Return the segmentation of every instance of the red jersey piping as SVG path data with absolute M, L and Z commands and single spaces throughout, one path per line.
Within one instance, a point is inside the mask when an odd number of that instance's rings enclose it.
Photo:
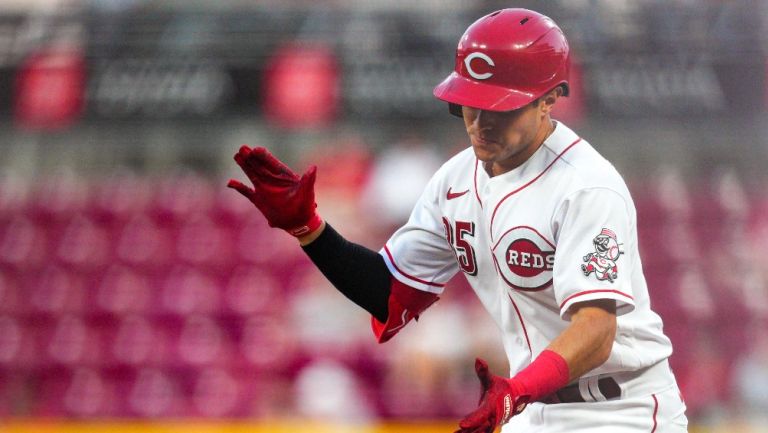
M 521 228 L 528 229 L 534 232 L 542 238 L 548 245 L 554 249 L 556 249 L 555 245 L 547 239 L 538 231 L 534 228 L 529 226 L 517 226 L 511 228 L 505 232 L 505 233 L 500 236 L 499 241 L 493 246 L 492 251 L 496 251 L 495 250 L 503 237 L 508 233 L 513 230 Z
M 567 303 L 572 299 L 580 296 L 595 293 L 615 293 L 633 300 L 635 299 L 631 296 L 618 290 L 610 290 L 607 289 L 603 290 L 591 290 L 580 292 L 570 296 L 563 301 L 560 306 L 561 310 L 565 305 Z
M 509 193 L 500 200 L 497 204 L 492 214 L 491 221 L 489 226 L 492 234 L 492 229 L 495 216 L 500 206 L 506 199 L 515 194 L 526 188 L 542 177 L 561 157 L 583 139 L 579 137 L 559 154 L 558 154 L 556 158 L 535 177 L 525 184 Z
M 515 310 L 523 330 L 526 341 L 529 348 L 529 351 L 531 351 L 531 356 L 533 356 L 533 354 L 530 341 L 528 336 L 526 327 L 523 320 L 521 313 L 516 304 L 512 298 L 510 294 L 508 294 L 508 298 L 509 298 Z
M 441 288 L 445 286 L 445 284 L 430 282 L 408 274 L 399 268 L 396 264 L 391 253 L 385 244 L 384 249 L 388 257 L 393 266 L 399 273 L 407 278 L 422 284 L 424 284 L 435 287 L 441 287 Z
M 478 170 L 479 160 L 476 159 L 474 174 L 474 188 L 476 197 L 481 208 L 483 207 L 482 202 L 480 198 L 477 186 L 477 174 Z

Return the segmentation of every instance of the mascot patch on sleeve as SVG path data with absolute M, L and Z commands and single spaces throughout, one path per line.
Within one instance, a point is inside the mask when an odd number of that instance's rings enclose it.
M 589 253 L 583 257 L 583 261 L 587 264 L 582 264 L 581 269 L 586 277 L 594 272 L 596 278 L 601 281 L 607 280 L 613 284 L 618 275 L 618 269 L 616 263 L 622 253 L 620 250 L 620 245 L 617 240 L 616 235 L 613 231 L 607 228 L 603 228 L 600 233 L 593 240 L 594 252 Z

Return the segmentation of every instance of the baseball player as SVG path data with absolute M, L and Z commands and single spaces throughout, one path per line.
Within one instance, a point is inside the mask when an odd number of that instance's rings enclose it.
M 297 237 L 305 252 L 339 291 L 372 314 L 372 328 L 379 342 L 387 341 L 436 301 L 448 280 L 461 270 L 500 329 L 510 366 L 509 377 L 492 374 L 483 360 L 477 359 L 475 369 L 483 389 L 477 409 L 460 421 L 457 433 L 491 432 L 501 424 L 504 432 L 611 432 L 687 432 L 686 410 L 667 360 L 673 349 L 663 332 L 661 320 L 651 309 L 639 255 L 634 203 L 620 174 L 587 141 L 549 115 L 560 97 L 568 95 L 569 47 L 563 32 L 550 18 L 526 9 L 503 9 L 481 18 L 469 27 L 459 41 L 453 72 L 433 90 L 436 97 L 448 103 L 450 113 L 462 117 L 472 146 L 447 161 L 431 179 L 406 224 L 397 230 L 378 253 L 346 240 L 317 214 L 314 196 L 315 166 L 299 177 L 263 148 L 242 147 L 234 158 L 253 183 L 252 188 L 232 179 L 229 185 L 251 200 L 271 224 Z

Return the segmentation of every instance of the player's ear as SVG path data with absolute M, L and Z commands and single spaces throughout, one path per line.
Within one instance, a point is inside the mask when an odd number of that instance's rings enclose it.
M 556 102 L 559 97 L 563 95 L 563 89 L 560 85 L 548 92 L 539 99 L 539 106 L 543 113 L 544 114 L 549 114 Z

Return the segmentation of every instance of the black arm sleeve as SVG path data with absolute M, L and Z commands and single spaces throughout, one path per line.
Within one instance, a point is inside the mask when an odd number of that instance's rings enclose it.
M 360 245 L 347 241 L 326 222 L 326 227 L 319 237 L 309 244 L 301 248 L 328 280 L 343 294 L 352 301 L 369 312 L 378 320 L 383 323 L 387 322 L 391 274 L 388 269 L 383 258 L 378 253 Z

